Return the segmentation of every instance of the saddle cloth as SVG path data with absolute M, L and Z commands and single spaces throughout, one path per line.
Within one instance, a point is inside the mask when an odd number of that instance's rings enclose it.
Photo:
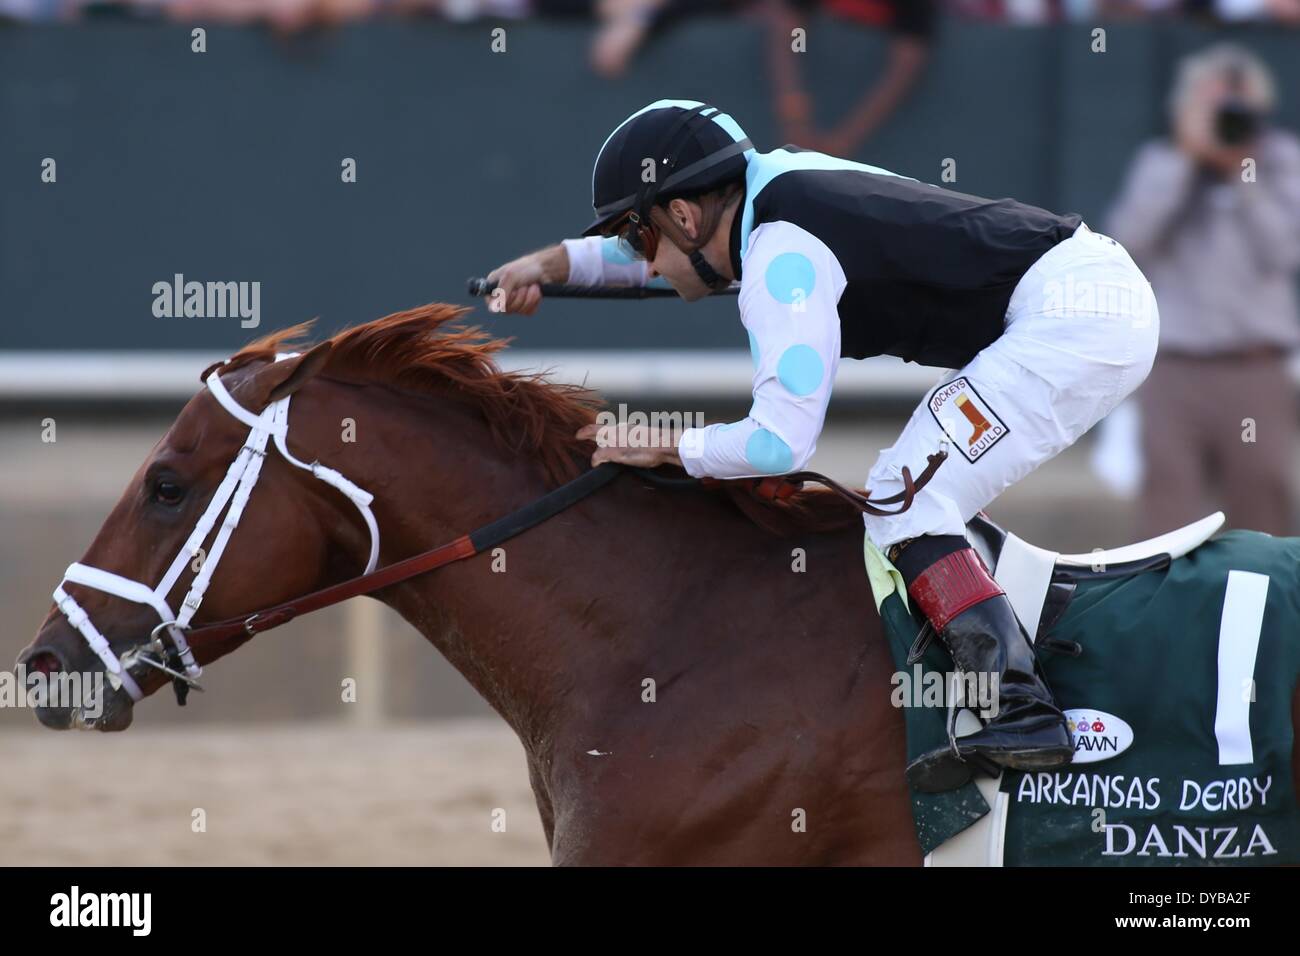
M 1040 633 L 1040 662 L 1075 735 L 1075 762 L 1048 774 L 1005 771 L 997 782 L 984 777 L 946 795 L 912 793 L 914 823 L 928 864 L 950 854 L 966 865 L 1256 865 L 1300 863 L 1300 820 L 1291 768 L 1293 733 L 1291 710 L 1300 676 L 1300 540 L 1232 530 L 1160 568 L 1108 579 L 1079 580 L 1070 602 L 1045 633 L 1083 648 L 1078 658 L 1044 649 Z M 932 689 L 954 668 L 936 640 L 916 668 L 906 665 L 907 650 L 924 620 L 909 607 L 901 576 L 868 539 L 866 546 L 869 575 L 897 667 L 895 697 L 904 708 L 909 759 L 946 742 L 946 708 L 914 689 L 919 678 Z

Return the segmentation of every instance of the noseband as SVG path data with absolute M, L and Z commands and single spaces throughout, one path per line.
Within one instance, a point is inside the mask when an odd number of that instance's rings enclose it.
M 135 702 L 144 696 L 128 668 L 138 662 L 172 676 L 179 703 L 184 704 L 187 690 L 197 685 L 201 670 L 184 635 L 205 594 L 260 475 L 271 438 L 282 457 L 294 467 L 311 472 L 318 479 L 340 491 L 358 508 L 370 532 L 370 552 L 365 574 L 374 570 L 379 556 L 379 531 L 370 506 L 374 497 L 337 472 L 316 462 L 305 464 L 290 453 L 286 445 L 291 395 L 271 403 L 258 415 L 251 414 L 233 398 L 214 370 L 204 382 L 218 403 L 237 420 L 249 426 L 251 430 L 206 509 L 158 585 L 153 587 L 105 570 L 78 563 L 70 564 L 59 587 L 53 593 L 55 604 L 105 666 L 110 686 L 124 689 Z M 151 631 L 150 642 L 123 654 L 130 662 L 124 665 L 82 607 L 64 589 L 71 582 L 154 608 L 162 622 Z M 178 615 L 171 610 L 166 598 L 189 563 L 202 559 Z M 209 553 L 203 558 L 202 546 L 228 503 L 229 507 Z M 298 353 L 277 354 L 276 361 L 296 357 Z M 163 633 L 170 639 L 170 647 L 163 641 Z

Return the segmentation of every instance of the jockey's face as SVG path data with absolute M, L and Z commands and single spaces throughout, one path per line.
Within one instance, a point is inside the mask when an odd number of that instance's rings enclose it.
M 655 258 L 650 264 L 651 276 L 662 275 L 685 301 L 695 301 L 707 295 L 710 291 L 696 273 L 687 256 L 670 240 L 665 237 L 660 242 Z
M 708 295 L 711 290 L 698 276 L 686 253 L 681 250 L 661 225 L 655 258 L 650 261 L 651 276 L 662 275 L 682 298 L 688 301 L 695 301 Z M 656 208 L 652 213 L 652 219 L 658 224 L 666 218 L 684 235 L 693 239 L 698 236 L 701 223 L 701 208 L 697 203 L 682 199 L 674 199 L 665 208 Z M 723 221 L 701 251 L 710 264 L 716 269 L 719 264 L 718 252 L 712 247 L 719 245 L 719 237 L 725 242 L 730 233 L 730 217 L 724 214 Z M 728 254 L 723 244 L 723 259 Z

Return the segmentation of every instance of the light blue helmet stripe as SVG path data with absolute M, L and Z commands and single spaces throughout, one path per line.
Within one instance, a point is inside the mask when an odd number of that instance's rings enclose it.
M 675 107 L 688 110 L 703 105 L 701 101 L 670 99 L 660 99 L 638 110 L 629 116 L 609 134 L 598 152 L 592 173 L 592 193 L 594 197 L 596 169 L 605 150 L 609 143 L 622 128 L 634 119 L 650 111 Z M 722 113 L 714 107 L 709 107 L 700 114 L 707 116 L 737 142 L 746 138 L 744 131 L 728 114 Z M 754 154 L 755 150 L 746 150 L 743 155 L 748 159 Z

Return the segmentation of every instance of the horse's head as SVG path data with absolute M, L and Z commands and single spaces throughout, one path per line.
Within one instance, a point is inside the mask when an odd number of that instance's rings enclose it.
M 282 354 L 308 330 L 299 325 L 253 343 L 203 376 L 206 383 L 143 463 L 81 561 L 70 566 L 55 593 L 55 606 L 18 662 L 34 689 L 77 696 L 32 703 L 46 727 L 121 730 L 131 724 L 133 703 L 172 681 L 181 700 L 204 664 L 231 652 L 269 621 L 281 623 L 298 612 L 280 606 L 376 568 L 380 535 L 370 495 L 315 457 L 357 474 L 393 503 L 427 498 L 427 468 L 473 462 L 441 473 L 438 506 L 390 523 L 390 546 L 405 554 L 427 546 L 424 536 L 463 533 L 490 512 L 479 491 L 532 497 L 579 474 L 591 450 L 575 433 L 592 421 L 600 398 L 582 387 L 549 383 L 537 372 L 503 372 L 491 358 L 508 343 L 474 327 L 447 327 L 467 310 L 441 303 L 431 303 L 342 331 L 304 354 Z M 101 710 L 79 704 L 98 680 L 104 684 Z M 292 395 L 308 382 L 310 387 L 288 414 Z M 356 444 L 356 421 L 363 421 L 364 444 Z
M 327 360 L 330 342 L 299 356 L 250 362 L 205 373 L 208 386 L 192 399 L 142 464 L 81 561 L 71 567 L 55 595 L 56 603 L 34 640 L 17 659 L 31 683 L 69 686 L 75 673 L 80 685 L 102 683 L 103 699 L 46 700 L 36 714 L 46 727 L 120 730 L 130 726 L 134 701 L 175 680 L 181 696 L 203 665 L 229 652 L 249 638 L 243 635 L 209 646 L 189 648 L 182 633 L 194 615 L 210 622 L 249 613 L 304 593 L 320 580 L 331 557 L 330 529 L 341 523 L 322 519 L 321 509 L 339 506 L 316 487 L 322 483 L 271 446 L 283 446 L 288 400 Z M 222 530 L 237 522 L 237 536 Z

